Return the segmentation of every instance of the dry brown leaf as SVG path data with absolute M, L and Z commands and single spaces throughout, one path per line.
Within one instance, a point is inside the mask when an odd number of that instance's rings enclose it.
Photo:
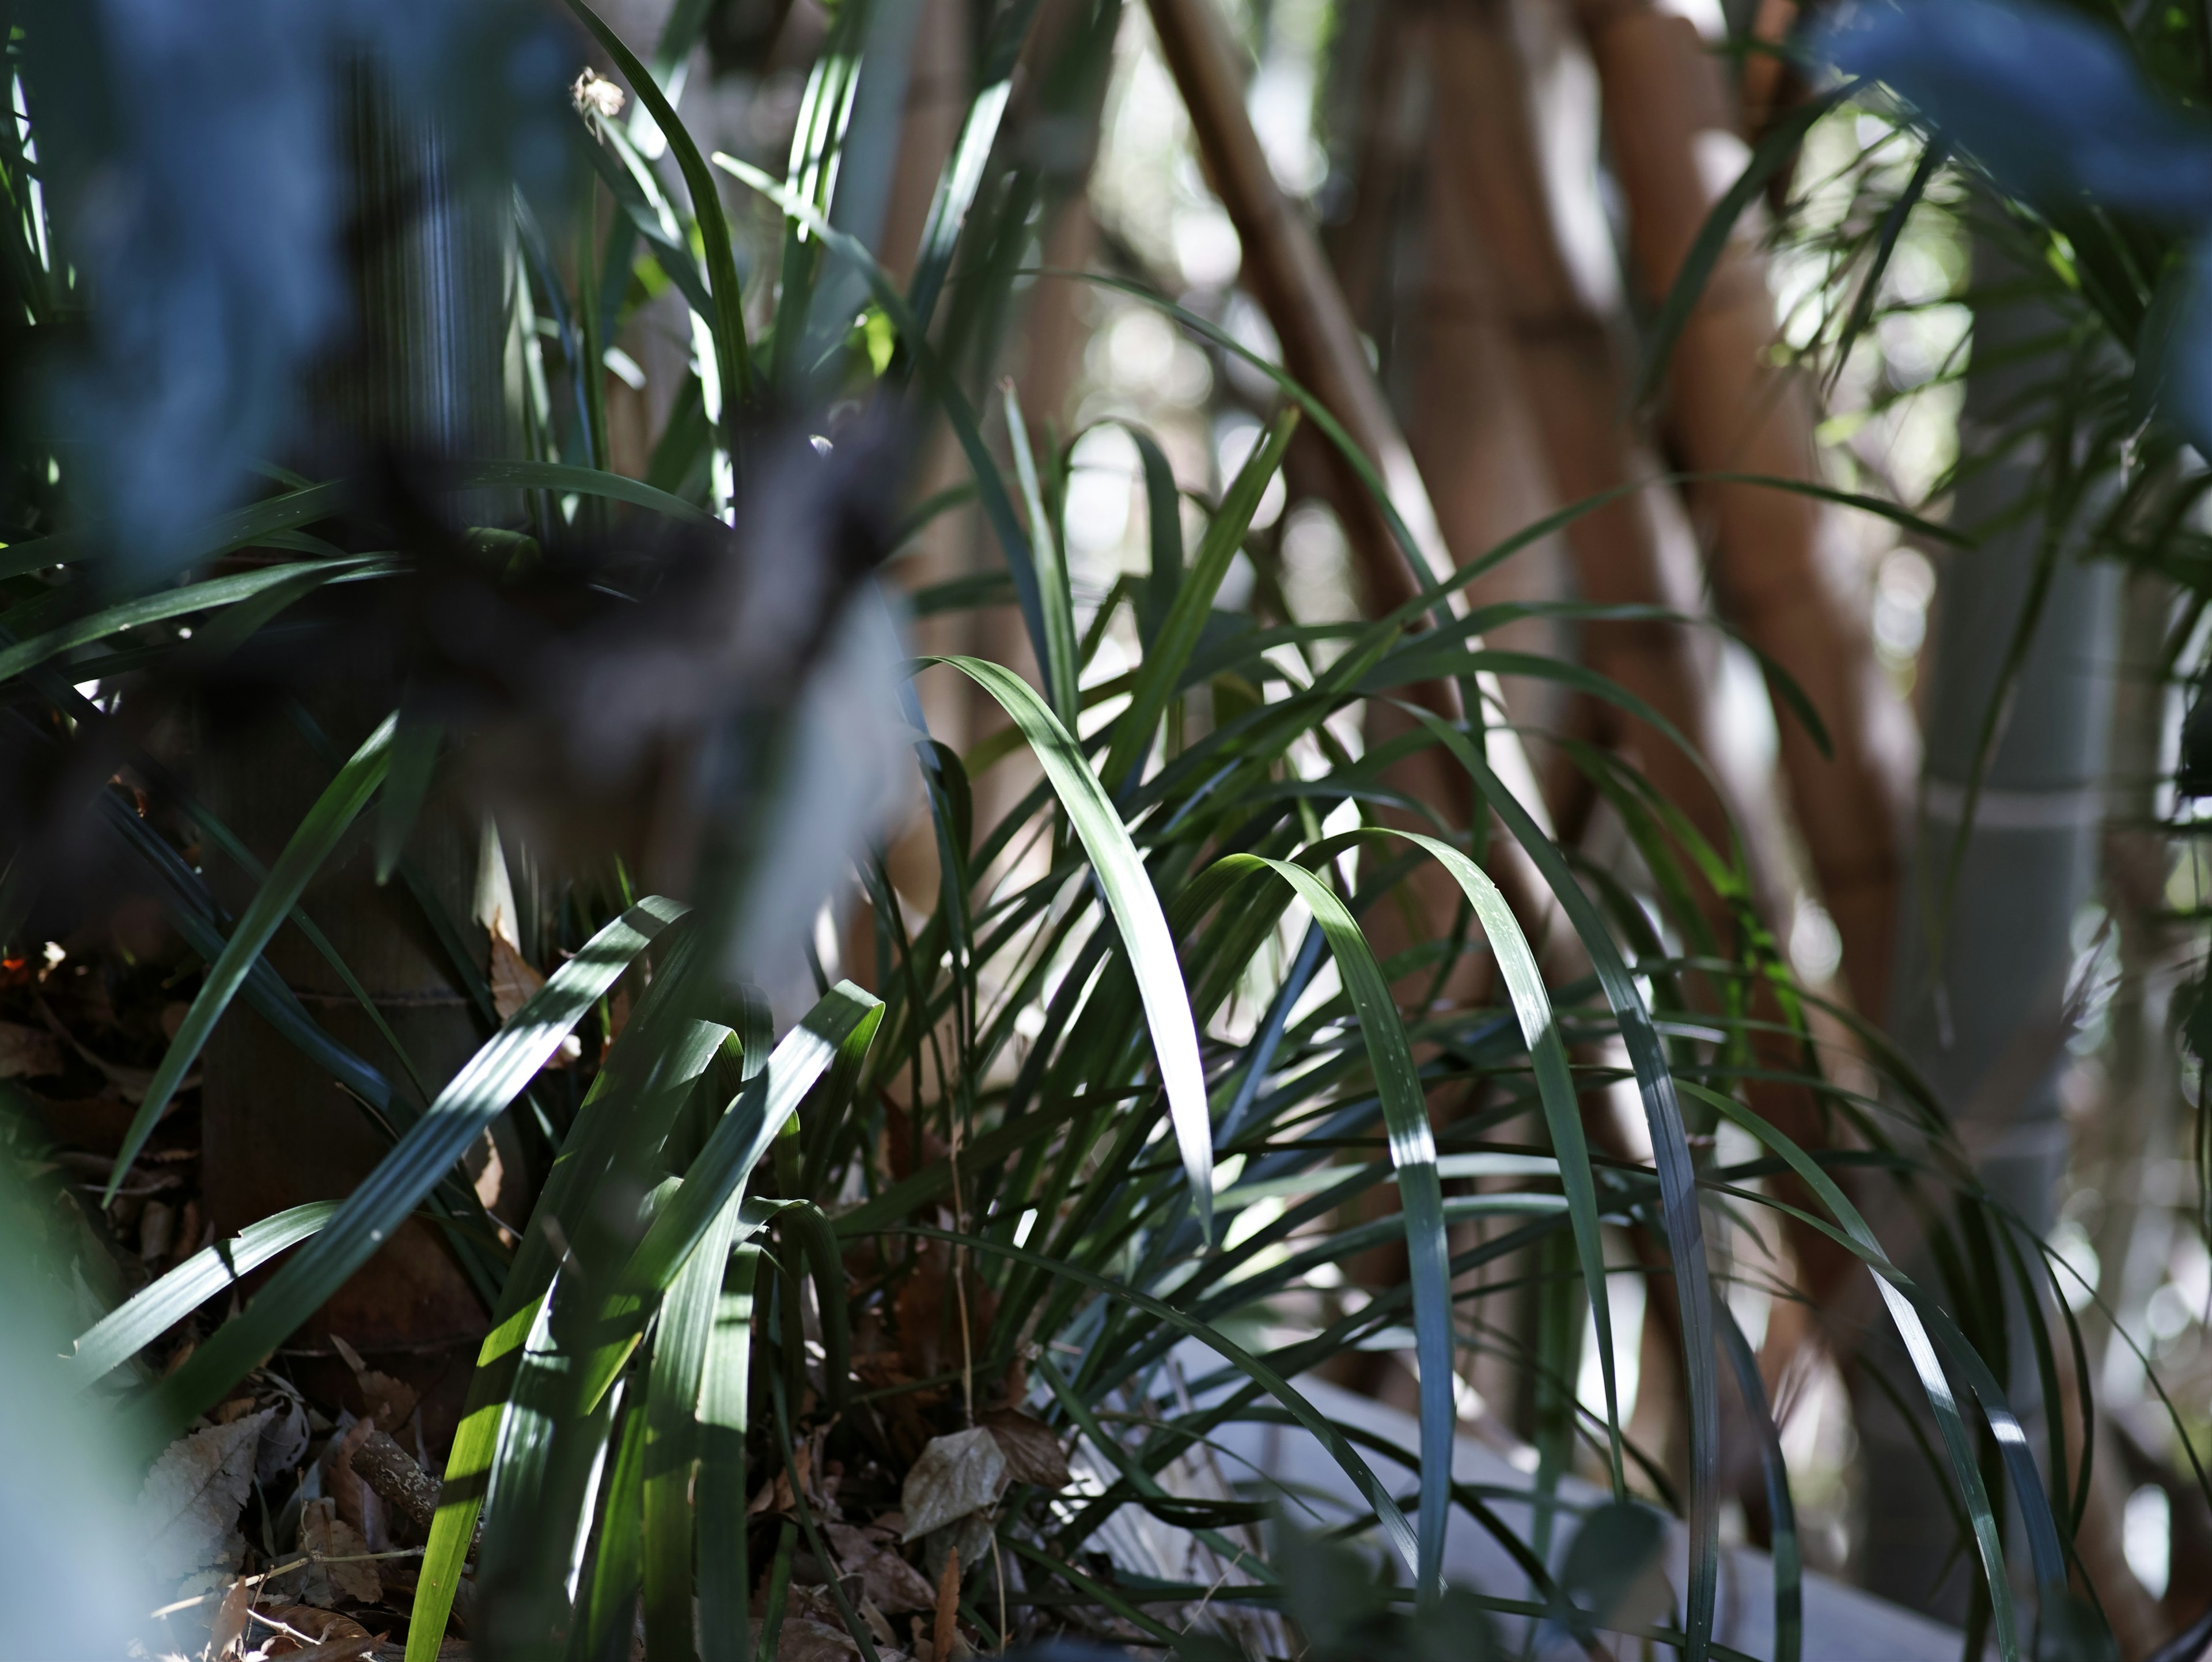
M 1006 1456 L 1009 1479 L 1056 1492 L 1066 1487 L 1072 1479 L 1066 1453 L 1055 1434 L 1042 1421 L 1021 1410 L 1008 1409 L 988 1412 L 981 1420 Z
M 544 983 L 544 977 L 522 957 L 518 948 L 500 934 L 491 934 L 488 977 L 495 1009 L 501 1021 L 509 1020 Z
M 1005 1490 L 1008 1478 L 1008 1462 L 990 1430 L 979 1427 L 931 1440 L 907 1476 L 901 1493 L 906 1526 L 901 1539 L 910 1541 L 992 1506 Z
M 256 1450 L 270 1412 L 264 1409 L 188 1434 L 169 1446 L 150 1468 L 135 1509 L 145 1564 L 156 1578 L 167 1583 L 210 1570 L 234 1571 L 246 1543 L 235 1527 L 251 1485 Z
M 271 1658 L 281 1656 L 303 1657 L 325 1645 L 353 1646 L 358 1651 L 374 1642 L 374 1636 L 357 1622 L 342 1614 L 307 1603 L 276 1606 L 258 1615 L 276 1630 L 263 1647 L 264 1654 Z
M 849 1662 L 861 1654 L 858 1645 L 842 1629 L 806 1619 L 787 1617 L 779 1633 L 775 1662 Z
M 249 1613 L 255 1600 L 257 1584 L 242 1576 L 233 1582 L 222 1598 L 210 1631 L 209 1654 L 216 1659 L 231 1658 L 241 1652 L 249 1622 Z
M 936 1592 L 934 1618 L 932 1639 L 933 1656 L 941 1659 L 950 1657 L 957 1637 L 957 1603 L 961 1579 L 959 1555 L 957 1549 L 948 1553 Z
M 304 1502 L 300 1529 L 300 1548 L 315 1559 L 304 1573 L 301 1591 L 309 1605 L 325 1605 L 342 1600 L 374 1604 L 383 1594 L 375 1562 L 364 1558 L 370 1548 L 358 1531 L 339 1516 L 337 1502 L 327 1495 Z
M 353 1453 L 377 1428 L 373 1419 L 353 1420 L 326 1449 L 322 1461 L 324 1493 L 336 1501 L 337 1515 L 363 1539 L 370 1550 L 384 1550 L 389 1544 L 385 1504 L 365 1479 L 353 1470 L 351 1460 Z
M 311 1436 L 304 1401 L 288 1391 L 279 1391 L 271 1397 L 264 1398 L 272 1415 L 263 1434 L 255 1456 L 255 1475 L 264 1487 L 271 1487 L 296 1470 L 306 1456 Z
M 41 1077 L 63 1074 L 65 1065 L 61 1046 L 52 1033 L 16 1023 L 0 1021 L 0 1079 Z
M 862 1576 L 865 1597 L 879 1610 L 896 1613 L 933 1608 L 934 1592 L 927 1579 L 887 1545 L 885 1537 L 845 1524 L 830 1522 L 823 1528 L 844 1571 Z
M 377 1427 L 388 1434 L 397 1432 L 413 1415 L 418 1399 L 418 1392 L 405 1382 L 378 1370 L 368 1370 L 361 1374 L 358 1380 L 368 1414 Z

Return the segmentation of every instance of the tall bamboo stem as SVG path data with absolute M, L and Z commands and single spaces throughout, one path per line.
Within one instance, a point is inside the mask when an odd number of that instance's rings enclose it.
M 1859 1009 L 1877 1016 L 1888 1008 L 1902 839 L 1915 750 L 1909 721 L 1872 654 L 1866 604 L 1852 578 L 1835 510 L 1787 490 L 1741 484 L 1705 484 L 1691 493 L 1692 509 L 1711 535 L 1712 583 L 1723 613 L 1805 689 L 1834 744 L 1829 758 L 1794 716 L 1778 709 L 1783 769 L 1819 888 L 1843 941 L 1844 979 Z M 1667 295 L 1711 210 L 1741 169 L 1743 156 L 1722 70 L 1687 21 L 1647 0 L 1580 0 L 1577 9 L 1598 70 L 1613 167 L 1626 200 L 1631 270 L 1649 300 Z M 1770 357 L 1778 335 L 1764 262 L 1751 235 L 1739 232 L 1714 269 L 1673 353 L 1665 404 L 1668 433 L 1684 463 L 1697 472 L 1752 473 L 1802 483 L 1820 480 L 1810 387 Z
M 1425 581 L 1449 576 L 1455 568 L 1419 469 L 1377 384 L 1362 342 L 1313 231 L 1277 186 L 1245 109 L 1240 70 L 1210 0 L 1150 0 L 1161 49 L 1187 107 L 1202 158 L 1243 244 L 1243 280 L 1267 313 L 1281 347 L 1285 368 L 1336 418 L 1378 475 L 1414 546 L 1405 549 L 1349 461 L 1330 447 L 1326 458 L 1330 498 L 1345 526 L 1370 611 L 1389 612 L 1419 597 Z M 1509 837 L 1493 837 L 1493 874 L 1535 939 L 1565 947 L 1566 931 L 1552 926 L 1557 906 L 1532 866 Z M 1462 824 L 1473 823 L 1474 804 L 1468 782 L 1449 760 L 1433 750 L 1421 753 L 1422 794 Z M 1518 736 L 1492 729 L 1492 763 L 1532 807 L 1541 806 Z M 1408 697 L 1450 721 L 1465 717 L 1456 684 L 1435 680 L 1406 691 Z M 1434 920 L 1437 937 L 1449 930 L 1449 913 Z

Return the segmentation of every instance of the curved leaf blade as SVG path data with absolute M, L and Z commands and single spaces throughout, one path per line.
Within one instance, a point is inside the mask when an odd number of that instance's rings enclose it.
M 1170 931 L 1142 859 L 1077 743 L 1021 678 L 999 666 L 969 657 L 939 659 L 970 677 L 1000 703 L 1028 740 L 1084 847 L 1122 939 L 1147 1020 L 1186 1174 L 1201 1226 L 1201 1238 L 1211 1241 L 1212 1145 L 1209 1107 L 1195 1026 Z
M 240 1315 L 219 1328 L 155 1393 L 145 1411 L 150 1429 L 167 1437 L 207 1407 L 324 1302 L 373 1254 L 552 1056 L 562 1039 L 628 966 L 684 910 L 679 904 L 655 898 L 641 901 L 586 942 L 468 1062 L 327 1224 L 264 1288 Z
M 385 777 L 395 718 L 387 717 L 349 759 L 310 809 L 242 916 L 225 948 L 206 972 L 202 986 L 165 1053 L 125 1136 L 102 1200 L 111 1202 L 125 1175 L 265 946 Z

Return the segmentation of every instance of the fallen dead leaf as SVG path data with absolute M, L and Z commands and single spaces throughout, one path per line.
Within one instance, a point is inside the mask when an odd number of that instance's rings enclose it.
M 503 936 L 494 932 L 490 937 L 488 977 L 495 1010 L 502 1021 L 511 1019 L 544 983 L 544 977 L 523 959 L 519 950 Z
M 256 1583 L 242 1576 L 234 1581 L 222 1598 L 210 1630 L 209 1653 L 216 1659 L 233 1658 L 241 1651 L 249 1622 L 249 1614 L 256 1598 Z
M 150 1468 L 135 1509 L 145 1562 L 152 1574 L 165 1582 L 211 1570 L 234 1571 L 246 1543 L 235 1527 L 251 1484 L 257 1447 L 270 1412 L 264 1409 L 189 1434 L 168 1446 Z
M 1006 1456 L 1010 1481 L 1030 1484 L 1054 1492 L 1065 1488 L 1072 1480 L 1066 1453 L 1057 1436 L 1042 1421 L 1018 1409 L 997 1409 L 982 1415 L 982 1422 Z
M 263 1646 L 264 1654 L 270 1658 L 287 1656 L 303 1659 L 313 1655 L 325 1646 L 336 1646 L 359 1655 L 374 1642 L 374 1637 L 355 1619 L 310 1604 L 280 1605 L 256 1614 L 255 1620 L 272 1629 L 272 1636 Z
M 336 1501 L 337 1516 L 353 1529 L 371 1550 L 382 1550 L 390 1545 L 384 1503 L 364 1477 L 352 1469 L 352 1455 L 378 1428 L 373 1419 L 353 1420 L 327 1447 L 322 1459 L 324 1493 Z
M 857 1642 L 842 1629 L 810 1620 L 787 1616 L 779 1632 L 775 1662 L 847 1662 L 861 1655 Z
M 362 1556 L 371 1549 L 361 1534 L 340 1516 L 336 1501 L 326 1495 L 307 1501 L 302 1507 L 299 1547 L 316 1559 L 304 1572 L 301 1591 L 309 1605 L 324 1605 L 344 1599 L 363 1604 L 378 1602 L 383 1592 L 375 1562 Z
M 357 1350 L 338 1333 L 330 1335 L 332 1346 L 354 1374 L 363 1399 L 365 1414 L 386 1433 L 396 1432 L 412 1415 L 420 1396 L 414 1387 L 380 1370 L 370 1368 Z
M 0 1021 L 0 1079 L 41 1077 L 63 1074 L 65 1064 L 61 1045 L 52 1033 L 15 1023 Z
M 948 1554 L 936 1592 L 933 1628 L 932 1637 L 933 1655 L 937 1658 L 950 1657 L 957 1635 L 957 1604 L 961 1577 L 959 1555 L 957 1549 Z
M 296 1394 L 281 1391 L 271 1399 L 266 1399 L 272 1414 L 263 1433 L 255 1458 L 255 1476 L 267 1488 L 295 1472 L 306 1455 L 310 1440 L 310 1428 L 304 1403 Z
M 934 1592 L 927 1579 L 887 1545 L 889 1537 L 845 1524 L 830 1523 L 823 1528 L 843 1569 L 861 1577 L 866 1598 L 879 1610 L 896 1613 L 933 1608 Z
M 904 1480 L 901 1500 L 907 1525 L 901 1539 L 909 1542 L 993 1505 L 1005 1490 L 1008 1478 L 1008 1462 L 995 1437 L 988 1428 L 980 1427 L 932 1439 Z

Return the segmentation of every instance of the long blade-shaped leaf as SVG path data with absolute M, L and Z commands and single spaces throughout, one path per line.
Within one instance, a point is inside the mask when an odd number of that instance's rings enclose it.
M 1175 598 L 1139 668 L 1129 708 L 1118 720 L 1102 776 L 1108 788 L 1125 799 L 1151 749 L 1157 724 L 1177 688 L 1192 652 L 1196 648 L 1218 591 L 1297 426 L 1299 414 L 1294 405 L 1279 415 L 1233 481 L 1207 529 L 1195 561 L 1176 590 Z
M 156 593 L 113 606 L 24 636 L 21 618 L 10 613 L 11 632 L 23 637 L 0 650 L 0 682 L 11 679 L 69 650 L 137 626 L 234 605 L 304 579 L 324 582 L 384 575 L 396 569 L 395 562 L 379 557 L 357 557 L 337 563 L 272 566 Z M 70 596 L 58 590 L 52 598 L 58 602 Z
M 1413 832 L 1395 832 L 1427 849 L 1458 882 L 1488 939 L 1528 1046 L 1572 1222 L 1577 1251 L 1590 1301 L 1606 1398 L 1611 1476 L 1616 1496 L 1626 1496 L 1615 1370 L 1603 1245 L 1592 1166 L 1567 1057 L 1534 953 L 1504 897 L 1486 873 L 1461 850 L 1430 837 Z
M 1421 1471 L 1416 1574 L 1421 1598 L 1430 1601 L 1442 1595 L 1444 1534 L 1448 1520 L 1456 1406 L 1449 1256 L 1434 1137 L 1418 1068 L 1383 974 L 1348 909 L 1322 878 L 1297 864 L 1249 856 L 1230 856 L 1233 861 L 1262 863 L 1289 881 L 1323 931 L 1355 1011 L 1381 1103 L 1403 1208 L 1415 1318 L 1421 1436 Z
M 708 1353 L 700 1414 L 701 1443 L 697 1484 L 699 1561 L 713 1571 L 702 1578 L 699 1596 L 704 1662 L 750 1662 L 745 1645 L 750 1580 L 746 1547 L 744 1444 L 747 1430 L 755 1278 L 760 1257 L 758 1247 L 742 1244 L 730 1254 Z
M 729 228 L 709 169 L 665 92 L 619 35 L 583 0 L 568 0 L 570 8 L 606 51 L 661 130 L 684 176 L 704 257 L 715 317 L 716 365 L 721 382 L 720 413 L 727 447 L 733 459 L 739 454 L 736 439 L 750 391 L 751 368 L 740 285 Z
M 456 466 L 452 481 L 456 490 L 489 486 L 544 490 L 598 496 L 647 508 L 686 524 L 715 524 L 714 517 L 690 502 L 640 481 L 609 471 L 528 460 L 501 459 L 465 462 Z
M 325 1227 L 339 1208 L 337 1202 L 317 1202 L 284 1210 L 249 1226 L 230 1239 L 203 1248 L 118 1307 L 77 1339 L 65 1367 L 80 1387 L 97 1382 L 191 1312 L 264 1263 Z
M 340 1208 L 337 1215 L 272 1278 L 244 1312 L 216 1330 L 156 1391 L 148 1408 L 151 1430 L 172 1437 L 285 1338 L 374 1253 L 552 1056 L 562 1040 L 626 968 L 683 910 L 677 903 L 650 898 L 630 909 L 587 941 L 459 1071 L 416 1123 Z
M 1662 1215 L 1676 1290 L 1685 1356 L 1691 1461 L 1689 1584 L 1686 1626 L 1686 1662 L 1704 1662 L 1711 1644 L 1717 1602 L 1718 1403 L 1712 1361 L 1717 1342 L 1697 1182 L 1674 1082 L 1664 1049 L 1635 982 L 1601 916 L 1555 846 L 1492 770 L 1480 749 L 1465 734 L 1425 710 L 1406 705 L 1462 764 L 1509 834 L 1523 846 L 1583 941 L 1627 1049 L 1643 1104 L 1661 1189 Z
M 268 941 L 353 823 L 384 777 L 395 720 L 387 717 L 348 762 L 310 809 L 240 921 L 227 947 L 206 972 L 201 987 L 149 1085 L 123 1141 L 102 1200 L 111 1202 L 128 1169 Z M 419 1195 L 403 1209 L 410 1211 Z
M 1419 1552 L 1415 1534 L 1392 1495 L 1334 1425 L 1322 1415 L 1280 1374 L 1263 1361 L 1243 1350 L 1218 1330 L 1117 1280 L 1099 1275 L 1075 1263 L 1048 1257 L 1000 1242 L 920 1226 L 906 1226 L 903 1232 L 1001 1257 L 1134 1307 L 1185 1336 L 1204 1342 L 1287 1409 L 1292 1419 L 1317 1439 L 1375 1510 L 1384 1533 L 1409 1569 L 1418 1566 Z
M 939 660 L 962 670 L 993 696 L 1027 737 L 1087 855 L 1122 939 L 1144 1008 L 1203 1239 L 1211 1241 L 1212 1148 L 1207 1096 L 1194 1023 L 1171 935 L 1142 859 L 1078 745 L 1024 680 L 1000 667 L 968 657 Z
M 883 1014 L 881 1002 L 850 983 L 841 982 L 777 1044 L 764 1069 L 750 1079 L 717 1123 L 678 1189 L 660 1208 L 615 1282 L 614 1297 L 602 1320 L 602 1332 L 613 1329 L 596 1350 L 586 1376 L 587 1402 L 610 1385 L 635 1343 L 651 1300 L 672 1283 L 737 1198 L 752 1172 L 808 1093 L 834 1067 L 864 1056 Z
M 1036 573 L 1044 624 L 1046 652 L 1040 661 L 1054 713 L 1073 732 L 1078 721 L 1078 642 L 1068 574 L 1059 533 L 1046 508 L 1030 437 L 1014 383 L 1010 378 L 1003 384 L 1007 429 L 1028 521 L 1030 559 Z
M 647 1648 L 655 1658 L 685 1662 L 694 1656 L 692 1488 L 700 1446 L 699 1411 L 701 1393 L 722 1294 L 723 1276 L 736 1220 L 736 1208 L 725 1206 L 677 1275 L 662 1302 L 654 1333 L 646 1401 L 647 1445 L 642 1507 L 644 1602 Z M 718 1573 L 708 1561 L 707 1575 Z

